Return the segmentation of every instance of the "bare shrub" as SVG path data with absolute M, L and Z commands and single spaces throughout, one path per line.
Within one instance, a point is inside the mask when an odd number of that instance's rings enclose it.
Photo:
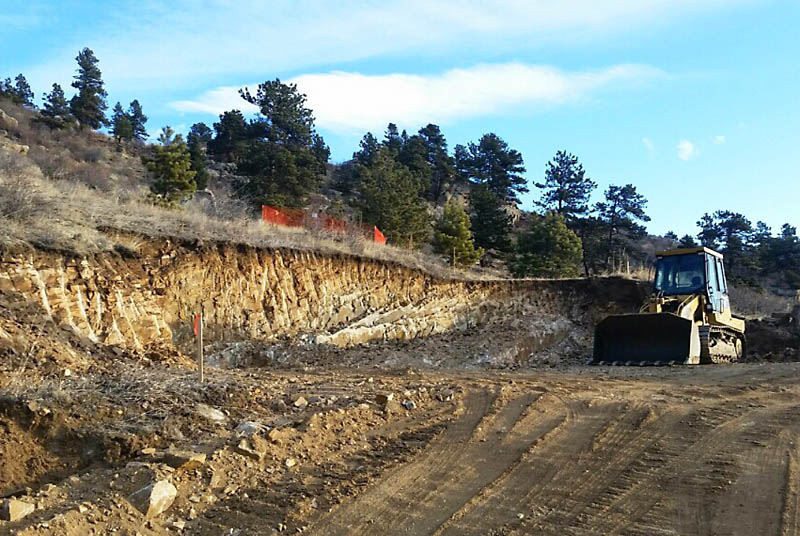
M 41 182 L 32 176 L 33 171 L 22 156 L 4 152 L 0 152 L 0 216 L 8 219 L 26 222 L 31 220 L 44 210 L 48 210 L 51 205 Z
M 100 190 L 107 191 L 111 189 L 110 178 L 110 169 L 105 165 L 98 163 L 93 164 L 85 163 L 77 165 L 73 175 L 74 179 L 83 183 L 92 188 Z
M 84 150 L 81 155 L 81 159 L 85 162 L 90 163 L 96 163 L 106 159 L 106 152 L 105 148 L 101 147 L 93 146 L 95 147 L 89 147 Z
M 745 286 L 737 286 L 729 285 L 729 291 L 731 306 L 734 312 L 748 317 L 757 318 L 768 316 L 774 313 L 784 313 L 789 312 L 795 302 L 791 299 L 787 297 L 777 295 L 767 290 L 754 288 Z
M 64 180 L 72 177 L 76 170 L 76 165 L 74 161 L 67 153 L 58 151 L 49 151 L 40 146 L 33 146 L 28 153 L 29 158 L 38 165 L 45 177 L 54 180 Z

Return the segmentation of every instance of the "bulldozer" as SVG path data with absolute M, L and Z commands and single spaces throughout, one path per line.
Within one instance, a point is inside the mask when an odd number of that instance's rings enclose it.
M 745 323 L 743 318 L 732 314 L 723 264 L 723 255 L 707 247 L 695 247 L 669 250 L 657 253 L 653 291 L 638 313 L 608 316 L 596 326 L 591 364 L 626 365 L 661 365 L 722 363 L 740 361 L 746 352 Z

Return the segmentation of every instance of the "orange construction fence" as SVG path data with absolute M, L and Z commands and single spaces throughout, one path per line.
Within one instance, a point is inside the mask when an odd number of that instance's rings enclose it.
M 387 239 L 377 227 L 361 227 L 350 224 L 346 221 L 333 218 L 319 211 L 307 211 L 298 209 L 278 208 L 262 204 L 262 220 L 271 224 L 294 227 L 323 228 L 331 233 L 344 234 L 354 229 L 360 230 L 359 234 L 363 234 L 376 243 L 385 244 Z

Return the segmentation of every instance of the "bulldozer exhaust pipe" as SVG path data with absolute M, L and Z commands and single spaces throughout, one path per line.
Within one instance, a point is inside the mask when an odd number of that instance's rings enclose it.
M 610 316 L 598 324 L 595 331 L 593 358 L 590 364 L 629 365 L 699 364 L 700 360 L 700 342 L 698 328 L 694 322 L 672 313 L 641 313 Z

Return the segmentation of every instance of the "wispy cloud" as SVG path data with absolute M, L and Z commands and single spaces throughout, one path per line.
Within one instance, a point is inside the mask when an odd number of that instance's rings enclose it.
M 654 149 L 654 145 L 652 141 L 647 137 L 643 137 L 641 141 L 648 151 L 653 151 Z
M 63 62 L 70 66 L 78 48 L 87 44 L 86 35 L 92 36 L 88 43 L 98 54 L 104 74 L 109 83 L 148 87 L 155 78 L 164 86 L 178 86 L 180 80 L 237 75 L 245 79 L 273 78 L 274 73 L 296 72 L 387 55 L 440 58 L 456 51 L 462 57 L 482 57 L 544 45 L 578 41 L 591 42 L 626 29 L 653 26 L 700 11 L 721 10 L 753 0 L 622 0 L 502 1 L 463 0 L 459 2 L 345 0 L 334 2 L 319 0 L 253 0 L 197 2 L 193 0 L 175 0 L 168 4 L 155 0 L 100 5 L 91 27 L 77 32 L 83 41 L 64 43 L 64 50 L 48 64 L 27 69 L 35 79 L 38 72 L 49 80 Z
M 718 145 L 723 144 L 726 142 L 726 136 L 722 135 L 717 135 L 713 138 L 713 142 Z
M 680 140 L 677 146 L 677 151 L 678 157 L 682 160 L 687 161 L 693 157 L 697 156 L 698 152 L 695 146 L 691 141 L 687 140 Z
M 434 75 L 397 74 L 371 75 L 338 71 L 327 73 L 302 75 L 291 79 L 308 98 L 308 104 L 315 114 L 317 125 L 331 130 L 344 131 L 382 129 L 390 121 L 416 126 L 431 122 L 442 124 L 470 117 L 525 111 L 537 106 L 558 104 L 583 99 L 600 90 L 633 86 L 665 75 L 662 71 L 642 65 L 620 65 L 597 71 L 568 72 L 545 66 L 512 63 L 508 64 L 484 64 L 465 69 L 455 69 Z M 203 93 L 197 99 L 174 102 L 171 106 L 181 111 L 197 111 L 216 114 L 233 108 L 248 109 L 234 87 L 221 87 Z

